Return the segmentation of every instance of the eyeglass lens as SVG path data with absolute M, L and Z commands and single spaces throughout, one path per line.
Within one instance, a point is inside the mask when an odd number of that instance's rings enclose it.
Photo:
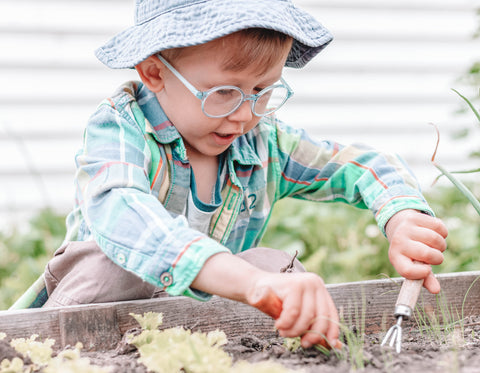
M 228 115 L 237 109 L 242 102 L 243 95 L 240 89 L 229 88 L 225 87 L 220 87 L 211 91 L 210 91 L 203 101 L 203 109 L 207 115 L 216 116 Z M 254 114 L 259 115 L 265 115 L 273 112 L 283 105 L 288 96 L 288 90 L 282 86 L 272 86 L 261 91 L 253 107 Z

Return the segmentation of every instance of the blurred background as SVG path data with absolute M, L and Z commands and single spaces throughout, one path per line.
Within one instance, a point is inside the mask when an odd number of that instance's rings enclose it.
M 479 87 L 478 76 L 480 57 L 480 39 L 475 37 L 479 27 L 480 0 L 293 0 L 296 4 L 311 12 L 333 33 L 335 40 L 303 70 L 286 69 L 284 76 L 295 91 L 295 96 L 279 113 L 279 117 L 288 123 L 308 129 L 314 137 L 332 139 L 342 143 L 365 142 L 379 149 L 398 153 L 407 160 L 427 194 L 433 189 L 440 190 L 443 180 L 435 186 L 430 186 L 439 172 L 429 163 L 437 140 L 432 123 L 439 127 L 441 139 L 437 160 L 450 170 L 478 167 L 478 159 L 470 155 L 479 149 L 478 123 L 466 105 L 452 89 L 458 90 L 478 106 Z M 0 272 L 13 277 L 12 263 L 20 262 L 18 251 L 29 257 L 49 255 L 61 238 L 64 229 L 63 216 L 72 207 L 73 198 L 74 156 L 81 143 L 84 126 L 97 104 L 126 80 L 138 79 L 134 71 L 110 70 L 96 60 L 93 51 L 115 34 L 133 23 L 133 0 L 0 0 L 0 191 L 0 232 L 5 232 L 0 247 Z M 273 216 L 271 233 L 266 238 L 271 245 L 285 243 L 287 250 L 314 251 L 324 253 L 314 259 L 320 263 L 326 252 L 317 250 L 318 246 L 333 247 L 340 241 L 308 244 L 303 237 L 315 235 L 319 223 L 314 220 L 311 231 L 299 232 L 319 214 L 317 209 L 310 215 L 304 206 L 285 204 L 281 210 L 291 216 L 304 216 L 285 225 L 281 216 Z M 379 236 L 368 217 L 358 231 L 361 237 Z M 453 211 L 447 204 L 456 198 L 454 193 L 449 201 L 445 194 L 431 198 L 438 201 L 440 211 Z M 15 272 L 35 273 L 38 261 Z M 297 236 L 286 239 L 280 232 L 293 230 Z M 327 209 L 324 218 L 332 222 L 332 211 Z M 353 213 L 347 210 L 345 219 L 351 222 Z M 347 223 L 340 217 L 339 225 L 346 229 Z M 344 254 L 357 264 L 355 255 Z M 28 237 L 19 238 L 18 232 L 26 232 Z M 350 238 L 344 246 L 353 246 Z M 478 238 L 478 231 L 473 228 L 474 236 Z M 356 225 L 361 219 L 355 215 Z
M 306 128 L 316 137 L 334 139 L 341 142 L 366 142 L 378 148 L 399 153 L 407 160 L 417 174 L 424 188 L 428 188 L 436 171 L 428 164 L 435 142 L 434 129 L 427 123 L 435 123 L 443 135 L 438 157 L 448 166 L 465 165 L 469 140 L 462 144 L 452 143 L 451 135 L 472 125 L 471 116 L 457 112 L 463 107 L 458 97 L 450 89 L 455 88 L 467 96 L 478 95 L 478 88 L 464 83 L 466 74 L 475 61 L 480 61 L 480 40 L 473 37 L 478 25 L 475 9 L 479 3 L 472 0 L 406 0 L 401 2 L 390 0 L 296 0 L 297 4 L 312 12 L 334 34 L 335 40 L 303 70 L 286 69 L 285 76 L 295 91 L 294 99 L 278 114 L 286 122 Z M 73 189 L 74 155 L 80 144 L 85 123 L 99 102 L 110 94 L 124 81 L 137 78 L 134 71 L 110 70 L 96 60 L 93 51 L 115 34 L 133 23 L 133 0 L 0 0 L 0 107 L 0 226 L 25 218 L 41 207 L 49 206 L 60 212 L 67 212 L 72 205 Z

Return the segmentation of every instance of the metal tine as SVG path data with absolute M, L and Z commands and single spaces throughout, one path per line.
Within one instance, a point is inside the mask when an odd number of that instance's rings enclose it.
M 396 337 L 398 333 L 398 329 L 396 327 L 393 332 L 392 337 L 389 344 L 390 347 L 393 347 L 394 343 L 398 342 Z
M 388 331 L 387 333 L 382 341 L 381 346 L 384 346 L 390 339 L 391 341 L 390 336 L 391 338 L 394 333 L 395 335 L 396 327 L 397 326 L 392 326 Z M 394 339 L 394 336 L 393 337 Z
M 403 328 L 399 327 L 396 342 L 396 352 L 399 353 L 401 352 L 402 342 L 402 329 Z
M 397 323 L 389 329 L 382 342 L 381 345 L 382 346 L 386 345 L 388 341 L 389 346 L 393 348 L 395 345 L 395 349 L 397 353 L 401 353 L 402 334 L 402 330 L 401 326 L 402 318 L 400 315 L 397 319 Z
M 387 333 L 381 344 L 383 347 L 388 341 L 390 347 L 394 347 L 397 353 L 401 353 L 402 335 L 402 330 L 401 326 L 403 318 L 407 319 L 411 317 L 423 284 L 424 280 L 411 280 L 405 279 L 400 291 L 395 308 L 394 315 L 397 319 L 396 325 L 392 326 Z

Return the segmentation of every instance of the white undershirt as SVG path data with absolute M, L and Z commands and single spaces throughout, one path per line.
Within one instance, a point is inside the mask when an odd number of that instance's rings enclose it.
M 189 223 L 190 227 L 203 233 L 208 234 L 211 220 L 213 215 L 222 202 L 220 193 L 221 185 L 221 181 L 225 179 L 227 170 L 222 161 L 220 162 L 219 171 L 217 177 L 217 181 L 213 190 L 210 203 L 205 203 L 201 201 L 197 195 L 194 195 L 196 188 L 194 175 L 192 171 L 192 186 L 189 192 L 186 207 L 185 216 Z
M 195 204 L 193 198 L 192 190 L 191 189 L 188 196 L 188 200 L 186 209 L 186 213 L 185 215 L 189 223 L 190 227 L 203 233 L 208 234 L 210 222 L 215 210 L 209 211 L 203 211 L 198 208 Z

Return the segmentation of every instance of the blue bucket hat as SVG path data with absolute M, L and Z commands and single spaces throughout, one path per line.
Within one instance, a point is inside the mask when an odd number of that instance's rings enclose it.
M 252 28 L 262 28 L 275 30 L 291 36 L 294 40 L 285 65 L 290 67 L 301 68 L 325 47 L 332 39 L 330 32 L 308 13 L 298 8 L 289 0 L 135 0 L 135 24 L 117 35 L 94 52 L 100 61 L 110 68 L 132 68 L 150 56 L 163 50 L 202 44 L 243 29 Z

